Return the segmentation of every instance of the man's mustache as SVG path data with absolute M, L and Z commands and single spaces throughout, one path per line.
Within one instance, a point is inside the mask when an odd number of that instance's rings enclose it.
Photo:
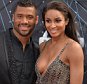
M 22 26 L 26 27 L 30 27 L 32 25 L 26 24 L 19 24 L 18 27 Z

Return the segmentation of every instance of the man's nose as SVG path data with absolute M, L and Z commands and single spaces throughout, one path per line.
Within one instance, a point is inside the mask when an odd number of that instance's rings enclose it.
M 28 23 L 28 21 L 26 17 L 25 16 L 22 20 L 23 23 Z

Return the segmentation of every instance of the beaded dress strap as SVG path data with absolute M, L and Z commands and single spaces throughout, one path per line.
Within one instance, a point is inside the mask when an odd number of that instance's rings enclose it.
M 63 52 L 67 47 L 69 45 L 74 42 L 72 41 L 73 42 L 69 42 L 65 44 L 65 45 L 61 50 L 58 56 L 58 59 L 60 57 Z

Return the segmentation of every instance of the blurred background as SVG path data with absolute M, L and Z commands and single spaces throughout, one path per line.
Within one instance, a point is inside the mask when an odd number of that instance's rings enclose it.
M 80 40 L 81 44 L 84 49 L 85 57 L 85 73 L 84 80 L 83 84 L 87 84 L 87 0 L 32 0 L 33 2 L 37 4 L 38 8 L 39 22 L 37 26 L 35 28 L 34 32 L 32 36 L 34 41 L 35 41 L 35 42 L 38 47 L 39 36 L 40 38 L 43 34 L 45 30 L 45 28 L 44 28 L 42 19 L 41 14 L 43 8 L 48 2 L 53 1 L 58 1 L 66 3 L 71 9 L 74 14 L 74 20 L 76 21 L 74 21 L 76 25 L 77 29 L 77 33 L 78 37 Z M 3 31 L 7 31 L 5 30 L 13 26 L 11 18 L 11 9 L 14 4 L 15 3 L 19 0 L 0 0 L 0 29 L 1 33 Z

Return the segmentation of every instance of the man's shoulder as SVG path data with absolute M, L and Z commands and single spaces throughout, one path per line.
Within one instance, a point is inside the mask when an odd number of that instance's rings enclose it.
M 40 52 L 39 53 L 39 48 L 37 43 L 36 42 L 32 40 L 32 44 L 34 52 L 35 56 L 36 54 L 36 58 L 37 58 Z
M 0 31 L 0 40 L 1 42 L 0 43 L 7 38 L 8 39 L 10 35 L 10 32 L 11 28 L 7 29 L 5 30 L 7 31 Z
M 5 31 L 0 31 L 0 40 L 2 40 L 4 35 Z
M 30 37 L 30 41 L 33 47 L 37 48 L 38 50 L 39 46 L 38 45 L 32 37 Z
M 0 35 L 2 35 L 6 33 L 10 33 L 8 32 L 13 28 L 9 28 L 9 29 L 4 30 L 6 31 L 0 31 Z

